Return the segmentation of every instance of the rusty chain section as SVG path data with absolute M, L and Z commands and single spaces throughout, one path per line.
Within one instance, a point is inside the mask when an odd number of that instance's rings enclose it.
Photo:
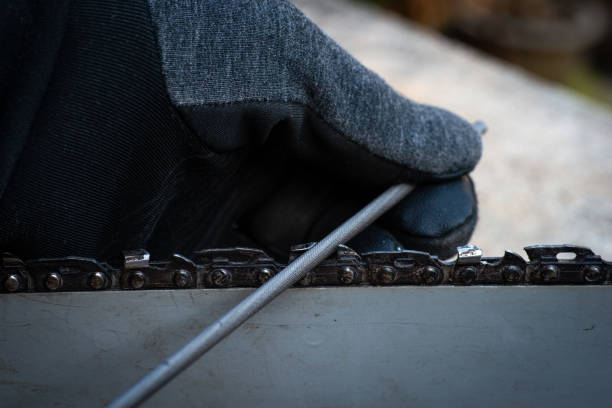
M 516 285 L 531 284 L 598 285 L 612 283 L 612 262 L 606 262 L 588 248 L 570 245 L 541 245 L 526 247 L 528 262 L 513 252 L 506 252 L 503 257 L 482 258 L 482 250 L 474 246 L 459 247 L 456 260 L 444 261 L 425 252 L 407 250 L 387 252 L 371 252 L 360 254 L 346 246 L 340 245 L 334 255 L 309 272 L 296 286 L 420 285 Z M 176 254 L 169 261 L 150 261 L 149 253 L 144 250 L 126 251 L 123 255 L 123 265 L 118 268 L 91 258 L 73 257 L 41 259 L 24 261 L 8 253 L 3 253 L 0 268 L 0 291 L 7 293 L 33 292 L 167 289 L 253 287 L 260 286 L 285 267 L 260 249 L 238 247 L 226 249 L 208 249 L 195 252 L 191 258 Z M 289 263 L 315 244 L 292 246 Z

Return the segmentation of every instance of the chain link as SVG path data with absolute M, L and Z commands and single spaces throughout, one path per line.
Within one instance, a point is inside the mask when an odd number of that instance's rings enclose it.
M 443 261 L 425 252 L 415 251 L 371 252 L 360 254 L 341 244 L 333 256 L 324 261 L 297 283 L 296 287 L 323 286 L 393 285 L 513 285 L 532 284 L 595 285 L 612 283 L 612 263 L 604 261 L 588 248 L 569 245 L 542 245 L 525 247 L 529 261 L 512 252 L 506 252 L 503 257 L 482 258 L 482 251 L 474 246 L 458 247 L 458 257 L 452 261 Z M 198 251 L 190 258 L 176 254 L 169 261 L 150 261 L 149 253 L 145 250 L 125 251 L 123 266 L 117 267 L 89 258 L 76 257 L 54 258 L 24 261 L 8 253 L 3 254 L 0 269 L 1 291 L 5 293 L 34 292 L 166 289 L 258 287 L 285 267 L 260 249 L 235 247 L 226 249 L 209 249 Z M 314 244 L 294 246 L 290 252 L 290 262 Z M 559 254 L 570 254 L 573 259 L 561 258 Z

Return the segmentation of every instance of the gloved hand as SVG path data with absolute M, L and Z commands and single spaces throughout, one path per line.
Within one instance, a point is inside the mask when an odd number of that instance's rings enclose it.
M 350 243 L 357 250 L 422 249 L 446 257 L 468 240 L 477 220 L 477 205 L 472 183 L 466 174 L 473 169 L 481 154 L 480 136 L 466 121 L 444 110 L 416 104 L 394 92 L 382 79 L 361 65 L 322 32 L 289 2 L 281 0 L 219 1 L 200 0 L 132 2 L 117 0 L 60 1 L 31 5 L 24 1 L 2 11 L 0 22 L 5 31 L 0 75 L 5 88 L 0 126 L 2 131 L 0 194 L 0 247 L 24 258 L 75 255 L 109 258 L 125 249 L 147 247 L 158 259 L 176 251 L 187 255 L 199 248 L 241 245 L 260 245 L 276 256 L 285 256 L 290 245 L 319 239 L 388 186 L 399 181 L 419 183 L 420 187 L 374 226 Z

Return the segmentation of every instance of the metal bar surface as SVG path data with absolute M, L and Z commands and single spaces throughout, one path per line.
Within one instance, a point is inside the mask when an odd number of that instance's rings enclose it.
M 612 336 L 612 297 L 607 286 L 565 286 L 375 287 L 291 288 L 239 328 L 235 333 L 145 404 L 151 407 L 174 406 L 258 407 L 281 406 L 333 406 L 337 407 L 402 406 L 606 406 L 612 398 L 612 354 L 609 347 Z M 252 289 L 195 289 L 122 292 L 23 293 L 0 297 L 0 390 L 3 406 L 103 406 L 115 396 L 250 293 Z

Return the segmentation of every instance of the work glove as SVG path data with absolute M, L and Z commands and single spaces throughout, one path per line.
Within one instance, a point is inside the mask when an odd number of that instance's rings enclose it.
M 178 1 L 60 0 L 53 2 L 14 2 L 0 12 L 3 32 L 1 77 L 3 90 L 1 116 L 0 247 L 24 258 L 75 255 L 111 259 L 125 249 L 148 248 L 154 258 L 165 258 L 175 251 L 188 256 L 196 249 L 244 245 L 261 247 L 282 260 L 292 244 L 317 241 L 390 185 L 400 182 L 418 183 L 417 190 L 351 243 L 358 251 L 416 249 L 447 257 L 468 240 L 477 220 L 477 204 L 471 180 L 467 176 L 481 156 L 480 134 L 466 121 L 445 110 L 417 104 L 396 93 L 382 79 L 355 60 L 287 0 Z

